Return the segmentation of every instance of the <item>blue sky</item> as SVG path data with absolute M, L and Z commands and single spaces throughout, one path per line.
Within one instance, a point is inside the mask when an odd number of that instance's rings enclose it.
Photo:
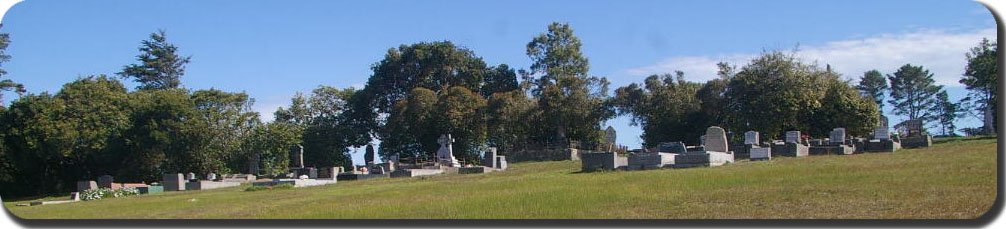
M 728 61 L 740 67 L 762 50 L 791 50 L 799 46 L 799 57 L 831 66 L 848 78 L 857 78 L 866 70 L 877 69 L 888 75 L 905 63 L 925 66 L 935 73 L 938 82 L 945 85 L 955 101 L 967 93 L 956 81 L 963 72 L 966 51 L 984 37 L 995 39 L 996 25 L 991 13 L 977 2 L 965 1 L 669 1 L 215 1 L 27 1 L 16 4 L 3 16 L 0 32 L 11 33 L 12 44 L 7 51 L 14 58 L 3 66 L 9 78 L 24 84 L 31 93 L 56 92 L 63 84 L 85 75 L 112 74 L 135 60 L 139 43 L 159 28 L 167 31 L 169 41 L 180 47 L 180 54 L 193 56 L 182 86 L 194 89 L 215 88 L 230 91 L 245 91 L 257 100 L 254 109 L 268 118 L 277 107 L 288 105 L 290 96 L 324 85 L 339 87 L 361 87 L 371 74 L 370 68 L 390 48 L 417 42 L 448 40 L 472 50 L 490 65 L 504 63 L 517 68 L 527 68 L 531 62 L 525 54 L 525 45 L 554 21 L 570 23 L 584 44 L 582 50 L 591 63 L 591 74 L 610 78 L 612 89 L 642 80 L 648 74 L 684 70 L 688 80 L 703 81 L 714 77 L 716 61 Z M 629 126 L 627 116 L 608 121 L 618 132 L 618 143 L 635 148 L 640 144 L 638 127 Z M 960 127 L 981 125 L 975 118 L 959 121 Z M 18 97 L 7 92 L 4 104 Z M 362 153 L 357 153 L 353 160 L 362 161 Z M 893 124 L 902 118 L 890 115 Z

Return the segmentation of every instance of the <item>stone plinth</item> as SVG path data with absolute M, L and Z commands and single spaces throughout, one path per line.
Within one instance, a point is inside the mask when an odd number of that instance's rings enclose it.
M 581 170 L 586 172 L 602 170 L 614 170 L 622 168 L 627 165 L 627 160 L 623 157 L 618 157 L 617 153 L 611 152 L 598 152 L 594 153 L 585 153 L 581 155 Z

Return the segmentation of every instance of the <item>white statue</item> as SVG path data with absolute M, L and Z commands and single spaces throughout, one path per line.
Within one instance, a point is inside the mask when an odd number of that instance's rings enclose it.
M 446 135 L 442 135 L 438 140 L 439 145 L 440 143 L 440 148 L 437 152 L 437 156 L 438 160 L 441 165 L 447 165 L 453 167 L 461 167 L 461 166 L 457 159 L 453 156 L 453 152 L 451 144 L 454 141 L 449 134 Z

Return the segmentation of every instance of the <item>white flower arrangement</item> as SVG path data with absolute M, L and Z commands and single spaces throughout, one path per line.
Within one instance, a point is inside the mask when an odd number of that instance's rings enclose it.
M 90 189 L 80 193 L 81 200 L 87 201 L 105 198 L 115 198 L 119 197 L 135 195 L 139 194 L 139 192 L 136 188 L 130 187 L 124 187 L 122 188 L 113 190 L 108 188 Z

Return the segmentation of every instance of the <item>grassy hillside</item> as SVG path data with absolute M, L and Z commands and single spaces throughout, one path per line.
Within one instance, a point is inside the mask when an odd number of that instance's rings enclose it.
M 474 175 L 446 175 L 434 177 L 356 181 L 341 181 L 335 185 L 284 190 L 244 192 L 245 186 L 218 190 L 177 192 L 45 206 L 18 207 L 16 202 L 4 202 L 6 208 L 21 218 L 279 218 L 446 218 L 450 219 L 603 218 L 975 218 L 987 211 L 996 199 L 996 139 L 942 141 L 933 147 L 888 153 L 792 158 L 777 158 L 771 161 L 741 162 L 721 167 L 618 172 L 579 173 L 579 161 L 524 163 L 512 164 L 509 171 Z

